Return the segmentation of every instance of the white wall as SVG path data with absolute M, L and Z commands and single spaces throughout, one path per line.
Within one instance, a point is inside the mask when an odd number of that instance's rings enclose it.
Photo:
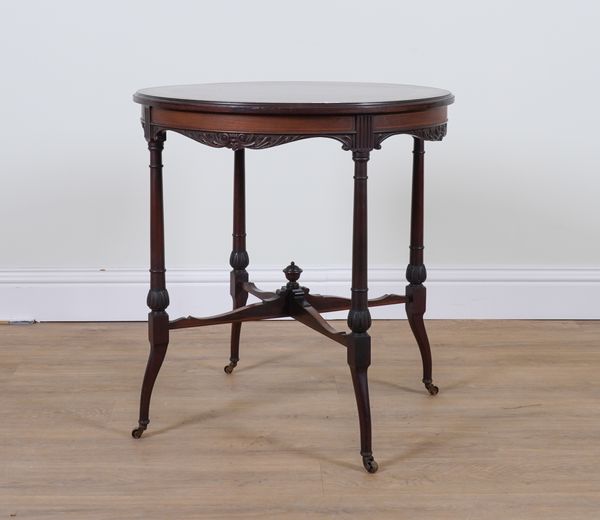
M 246 80 L 335 80 L 415 83 L 451 89 L 455 96 L 446 140 L 427 145 L 426 264 L 432 268 L 431 287 L 454 283 L 457 289 L 469 284 L 470 265 L 482 273 L 476 293 L 465 293 L 462 303 L 439 308 L 430 316 L 481 316 L 496 317 L 600 317 L 600 222 L 599 67 L 598 4 L 591 1 L 383 1 L 266 0 L 214 2 L 184 1 L 14 1 L 0 3 L 0 46 L 2 57 L 0 149 L 2 245 L 0 251 L 0 319 L 129 319 L 144 316 L 144 303 L 110 313 L 110 299 L 121 299 L 129 283 L 143 293 L 148 256 L 147 157 L 137 106 L 130 99 L 137 88 L 162 84 Z M 292 259 L 326 277 L 331 268 L 349 266 L 352 160 L 333 140 L 307 140 L 274 149 L 247 152 L 248 243 L 252 266 L 272 273 Z M 205 267 L 226 271 L 230 245 L 232 152 L 215 150 L 171 133 L 165 151 L 166 240 L 168 269 L 182 269 L 184 279 L 206 283 Z M 370 264 L 394 277 L 407 262 L 410 139 L 399 135 L 386 141 L 370 162 Z M 585 301 L 565 303 L 574 271 Z M 560 286 L 553 294 L 562 311 L 553 314 L 545 291 Z M 533 298 L 514 313 L 514 284 L 519 285 L 519 298 Z M 116 275 L 121 282 L 104 287 L 100 269 Z M 91 304 L 87 283 L 102 289 Z M 538 266 L 550 273 L 539 287 Z M 488 290 L 502 283 L 503 298 Z M 64 296 L 78 290 L 75 304 Z

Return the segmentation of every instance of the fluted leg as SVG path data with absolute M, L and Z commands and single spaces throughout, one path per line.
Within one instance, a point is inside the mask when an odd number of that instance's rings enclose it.
M 246 305 L 248 294 L 242 285 L 249 280 L 246 268 L 249 263 L 249 257 L 246 248 L 245 209 L 245 158 L 244 149 L 234 151 L 234 172 L 233 221 L 233 244 L 230 259 L 232 270 L 230 274 L 230 291 L 233 301 L 233 309 Z M 239 345 L 242 322 L 232 323 L 230 354 L 230 363 L 224 367 L 225 373 L 231 374 L 239 360 Z
M 367 331 L 372 323 L 368 307 L 367 244 L 367 162 L 369 158 L 369 151 L 353 151 L 353 158 L 355 165 L 354 188 L 352 276 L 351 303 L 351 308 L 348 315 L 348 325 L 352 331 L 347 350 L 348 358 L 357 404 L 360 425 L 361 453 L 364 467 L 369 473 L 377 472 L 378 466 L 373 457 L 371 438 L 371 422 L 367 371 L 370 364 L 371 344 L 371 339 Z
M 147 304 L 151 310 L 148 316 L 148 327 L 150 347 L 150 351 L 141 391 L 139 424 L 137 428 L 132 431 L 132 436 L 139 439 L 149 423 L 149 409 L 151 396 L 156 378 L 164 360 L 169 340 L 169 317 L 165 310 L 169 304 L 169 297 L 165 283 L 164 238 L 163 202 L 162 183 L 162 150 L 166 137 L 164 132 L 160 132 L 148 140 L 148 147 L 150 151 L 151 201 L 151 235 L 150 239 L 151 249 L 150 289 L 147 299 Z
M 423 259 L 424 239 L 424 142 L 421 138 L 414 137 L 411 219 L 410 262 L 407 267 L 406 276 L 409 283 L 406 290 L 407 301 L 406 310 L 408 320 L 420 350 L 423 367 L 423 383 L 431 395 L 436 395 L 439 389 L 432 383 L 432 362 L 430 346 L 423 319 L 426 308 L 426 289 L 423 283 L 426 279 L 427 274 Z

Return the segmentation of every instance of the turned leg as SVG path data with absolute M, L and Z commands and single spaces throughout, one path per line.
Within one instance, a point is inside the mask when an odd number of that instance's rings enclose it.
M 245 214 L 245 160 L 244 149 L 234 151 L 234 180 L 233 213 L 233 244 L 230 259 L 232 270 L 230 274 L 230 291 L 233 301 L 233 310 L 247 304 L 248 293 L 244 288 L 244 283 L 248 282 L 248 275 L 246 268 L 250 262 L 246 247 Z M 223 368 L 226 373 L 230 374 L 239 361 L 239 345 L 242 322 L 232 323 L 231 334 L 230 363 Z
M 351 306 L 347 321 L 352 332 L 349 339 L 347 353 L 357 404 L 360 425 L 361 453 L 364 467 L 370 473 L 377 472 L 378 466 L 373 457 L 371 441 L 371 423 L 367 371 L 370 364 L 371 339 L 367 331 L 372 323 L 368 307 L 367 244 L 367 162 L 369 158 L 369 151 L 353 151 L 353 159 L 355 163 L 352 263 Z
M 424 140 L 414 137 L 411 219 L 410 260 L 406 272 L 406 276 L 409 283 L 406 290 L 407 301 L 406 306 L 406 311 L 409 323 L 420 349 L 423 367 L 423 383 L 431 395 L 436 395 L 439 389 L 432 383 L 432 362 L 430 346 L 423 319 L 426 308 L 426 289 L 423 283 L 426 279 L 426 269 L 423 261 L 424 211 Z
M 151 199 L 151 235 L 150 239 L 151 249 L 150 289 L 147 299 L 147 304 L 151 310 L 148 316 L 148 327 L 150 347 L 150 351 L 141 391 L 139 425 L 132 432 L 133 438 L 140 438 L 149 423 L 149 409 L 151 396 L 155 381 L 164 359 L 169 341 L 169 318 L 165 310 L 169 304 L 169 297 L 165 283 L 164 236 L 162 177 L 162 149 L 166 137 L 164 132 L 160 132 L 148 140 L 148 146 L 150 151 Z

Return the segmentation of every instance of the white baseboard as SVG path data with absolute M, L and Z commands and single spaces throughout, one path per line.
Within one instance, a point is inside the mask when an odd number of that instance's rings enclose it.
M 432 319 L 600 319 L 600 267 L 474 267 L 428 268 L 428 308 L 426 317 Z M 22 269 L 18 270 L 0 270 L 0 320 L 75 321 L 134 321 L 146 319 L 147 311 L 145 304 L 149 276 L 146 269 L 94 270 L 90 269 L 54 270 Z M 171 301 L 168 311 L 172 318 L 190 314 L 199 316 L 220 313 L 230 308 L 229 269 L 205 269 L 189 270 L 175 269 L 167 272 L 167 283 Z M 337 267 L 319 267 L 304 269 L 301 280 L 314 293 L 349 296 L 350 269 Z M 371 298 L 387 293 L 404 294 L 404 268 L 375 267 L 369 271 L 369 293 Z M 275 289 L 282 285 L 284 278 L 280 268 L 249 268 L 251 280 L 263 289 Z M 372 308 L 374 319 L 404 319 L 404 310 L 399 306 Z M 346 312 L 330 313 L 330 318 L 345 318 Z

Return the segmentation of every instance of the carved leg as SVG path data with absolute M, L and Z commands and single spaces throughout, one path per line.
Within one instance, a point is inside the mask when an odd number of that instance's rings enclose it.
M 370 364 L 371 342 L 370 336 L 366 333 L 362 334 L 354 333 L 349 340 L 348 351 L 348 358 L 358 410 L 360 430 L 361 447 L 360 451 L 365 469 L 370 473 L 375 473 L 378 469 L 378 465 L 373 456 L 372 451 L 372 441 L 370 408 L 367 371 Z
M 245 214 L 245 162 L 244 149 L 234 151 L 234 179 L 233 245 L 230 257 L 230 264 L 232 268 L 230 276 L 230 291 L 233 301 L 233 309 L 247 305 L 248 293 L 244 288 L 244 283 L 248 282 L 248 275 L 246 268 L 250 262 L 246 247 Z M 226 373 L 231 374 L 239 360 L 239 345 L 242 322 L 232 323 L 231 336 L 230 363 L 223 368 Z
M 132 436 L 137 439 L 141 437 L 144 430 L 146 430 L 149 423 L 149 409 L 151 396 L 156 379 L 165 357 L 168 344 L 168 316 L 166 312 L 151 312 L 149 315 L 149 327 L 150 351 L 141 391 L 139 424 L 138 427 L 132 431 Z
M 409 283 L 406 290 L 407 301 L 406 306 L 406 311 L 409 323 L 419 347 L 423 365 L 423 383 L 431 395 L 436 395 L 439 391 L 432 381 L 432 362 L 430 346 L 423 319 L 426 308 L 426 288 L 422 285 L 426 278 L 426 270 L 423 260 L 424 210 L 424 142 L 421 138 L 414 137 L 413 175 L 411 221 L 410 262 L 407 267 L 406 276 Z
M 367 162 L 369 158 L 369 151 L 353 151 L 353 157 L 355 164 L 354 187 L 353 240 L 351 306 L 347 322 L 352 332 L 349 338 L 347 353 L 357 403 L 360 427 L 361 453 L 364 467 L 370 473 L 377 472 L 378 466 L 373 457 L 371 442 L 371 423 L 367 372 L 370 362 L 371 339 L 367 332 L 371 324 L 371 319 L 368 307 L 367 268 Z
M 131 432 L 134 438 L 140 438 L 149 423 L 149 410 L 150 400 L 155 381 L 165 356 L 169 340 L 169 320 L 168 315 L 165 311 L 169 304 L 169 296 L 165 285 L 164 234 L 162 181 L 162 149 L 166 137 L 163 131 L 148 139 L 148 146 L 150 151 L 151 199 L 151 270 L 150 289 L 147 299 L 147 304 L 151 310 L 148 317 L 150 353 L 145 373 L 141 392 L 139 426 Z

